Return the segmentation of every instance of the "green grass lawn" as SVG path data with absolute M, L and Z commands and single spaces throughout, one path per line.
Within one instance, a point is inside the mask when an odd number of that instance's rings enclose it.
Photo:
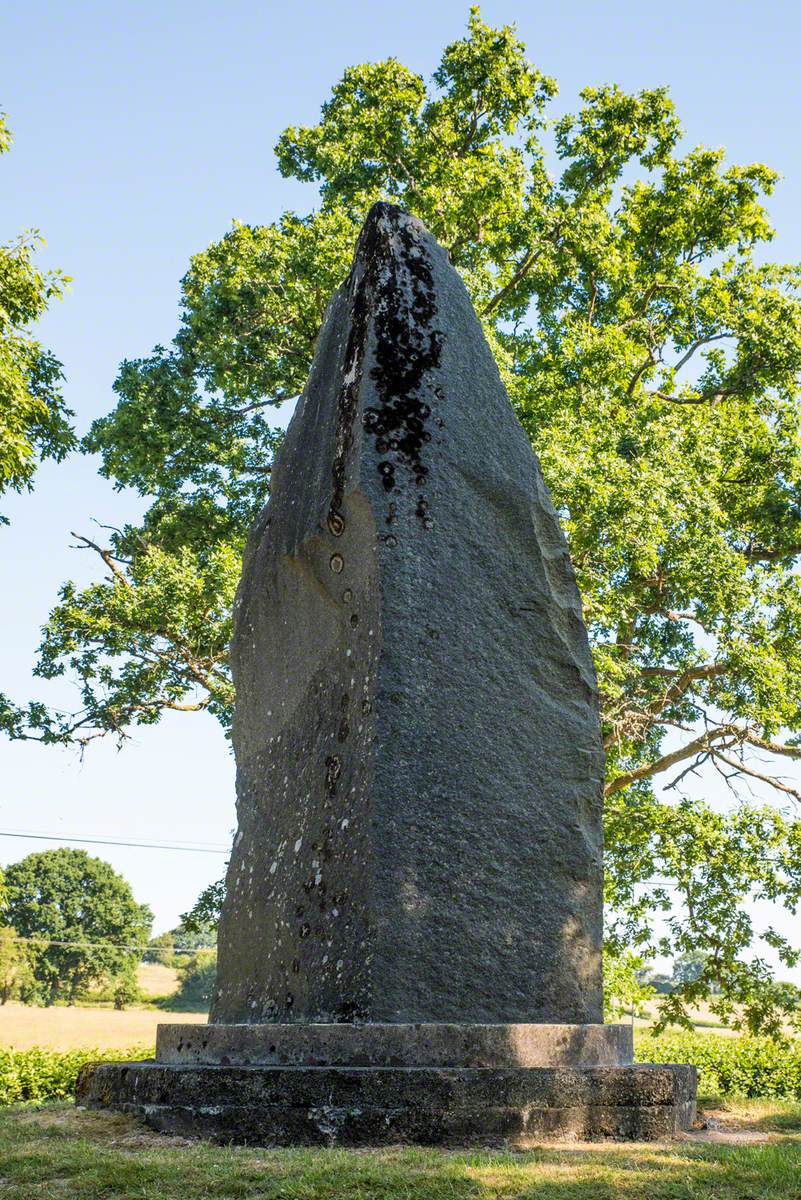
M 654 1145 L 551 1145 L 520 1152 L 409 1150 L 347 1151 L 222 1148 L 157 1135 L 121 1115 L 80 1112 L 65 1102 L 37 1108 L 13 1106 L 0 1111 L 0 1199 L 7 1200 L 233 1200 L 237 1198 L 313 1200 L 593 1200 L 801 1200 L 801 1102 L 748 1101 L 714 1112 L 732 1138 L 745 1139 L 721 1145 L 694 1139 Z

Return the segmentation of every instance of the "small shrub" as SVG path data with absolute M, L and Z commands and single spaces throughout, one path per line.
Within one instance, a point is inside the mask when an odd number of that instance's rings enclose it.
M 165 1007 L 171 1010 L 184 1011 L 206 1011 L 210 1005 L 216 984 L 216 971 L 217 955 L 216 950 L 199 950 L 179 969 L 179 986 L 177 992 L 165 1002 Z
M 153 1056 L 153 1049 L 140 1047 L 126 1050 L 113 1050 L 81 1049 L 63 1052 L 43 1047 L 35 1047 L 25 1050 L 0 1047 L 0 1106 L 18 1103 L 29 1103 L 72 1098 L 79 1069 L 86 1063 L 106 1061 L 137 1060 Z
M 801 1099 L 801 1040 L 782 1040 L 763 1037 L 740 1036 L 726 1037 L 681 1032 L 653 1037 L 644 1035 L 637 1039 L 635 1053 L 636 1061 L 660 1063 L 687 1063 L 697 1066 L 699 1073 L 699 1091 L 703 1094 L 731 1095 L 746 1098 L 778 1098 Z

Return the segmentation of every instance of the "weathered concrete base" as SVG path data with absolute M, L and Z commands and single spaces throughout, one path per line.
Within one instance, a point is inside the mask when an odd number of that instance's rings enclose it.
M 543 1139 L 661 1139 L 690 1126 L 695 1116 L 696 1072 L 690 1066 L 587 1065 L 587 1060 L 613 1056 L 630 1061 L 630 1046 L 621 1027 L 582 1027 L 550 1026 L 287 1026 L 161 1027 L 158 1055 L 171 1061 L 89 1065 L 82 1070 L 75 1093 L 78 1104 L 132 1113 L 160 1131 L 220 1141 L 269 1145 L 312 1145 L 375 1146 L 402 1142 L 433 1145 L 520 1145 Z M 524 1059 L 562 1055 L 563 1065 L 512 1065 L 514 1052 Z M 369 1065 L 341 1064 L 344 1053 L 360 1054 Z M 406 1059 L 416 1053 L 424 1065 L 397 1065 L 388 1059 Z M 259 1055 L 272 1061 L 253 1063 Z

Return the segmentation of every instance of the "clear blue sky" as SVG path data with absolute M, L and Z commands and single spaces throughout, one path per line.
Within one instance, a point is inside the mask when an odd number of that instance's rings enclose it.
M 233 218 L 266 223 L 290 206 L 304 211 L 314 203 L 310 189 L 282 180 L 273 166 L 272 147 L 286 124 L 312 123 L 332 84 L 348 64 L 394 56 L 426 75 L 434 69 L 443 45 L 463 33 L 469 5 L 447 0 L 394 3 L 195 1 L 29 2 L 6 7 L 0 21 L 0 105 L 9 115 L 16 143 L 0 163 L 0 242 L 33 225 L 47 234 L 44 263 L 60 266 L 75 278 L 71 293 L 43 321 L 40 335 L 66 365 L 68 397 L 81 431 L 113 404 L 111 389 L 118 363 L 169 340 L 176 330 L 178 283 L 192 254 L 223 234 Z M 784 179 L 770 207 L 778 231 L 772 254 L 801 261 L 801 145 L 799 141 L 801 7 L 784 2 L 591 3 L 586 0 L 534 4 L 519 1 L 483 4 L 483 16 L 494 23 L 515 20 L 535 62 L 560 82 L 559 112 L 574 107 L 580 87 L 614 81 L 628 89 L 669 84 L 691 142 L 726 146 L 733 161 L 763 160 L 781 171 Z M 221 734 L 211 718 L 173 716 L 117 752 L 109 743 L 91 746 L 83 765 L 72 752 L 0 743 L 0 829 L 228 844 L 234 820 L 233 766 Z M 4 581 L 0 594 L 1 687 L 22 700 L 35 694 L 77 707 L 68 685 L 55 689 L 29 678 L 39 632 L 59 583 L 69 577 L 87 581 L 97 570 L 87 555 L 69 549 L 70 530 L 91 533 L 91 519 L 118 523 L 140 511 L 136 497 L 118 495 L 96 475 L 93 461 L 76 456 L 64 465 L 42 469 L 35 494 L 4 503 L 14 524 L 0 533 Z M 166 929 L 220 871 L 225 856 L 97 847 L 156 911 L 156 929 Z M 47 843 L 0 839 L 0 862 L 11 861 Z

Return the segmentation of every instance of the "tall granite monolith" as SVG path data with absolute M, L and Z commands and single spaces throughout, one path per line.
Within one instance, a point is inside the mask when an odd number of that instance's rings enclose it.
M 219 983 L 212 1022 L 601 1022 L 602 794 L 603 761 L 595 676 L 568 549 L 528 438 L 516 418 L 462 280 L 420 222 L 384 204 L 373 209 L 360 238 L 351 275 L 327 311 L 310 378 L 274 465 L 270 501 L 250 537 L 235 611 L 233 667 L 237 696 L 234 730 L 239 820 L 219 938 Z
M 95 1068 L 78 1086 L 84 1102 L 140 1111 L 155 1127 L 231 1140 L 339 1143 L 517 1141 L 539 1136 L 662 1136 L 689 1122 L 695 1107 L 692 1068 L 631 1066 L 631 1030 L 602 1024 L 602 751 L 595 675 L 568 549 L 528 438 L 517 421 L 466 290 L 445 253 L 418 220 L 387 204 L 378 204 L 364 223 L 350 275 L 328 306 L 308 382 L 273 468 L 270 500 L 251 533 L 235 608 L 233 647 L 238 821 L 219 936 L 218 982 L 208 1027 L 161 1026 L 156 1063 Z

